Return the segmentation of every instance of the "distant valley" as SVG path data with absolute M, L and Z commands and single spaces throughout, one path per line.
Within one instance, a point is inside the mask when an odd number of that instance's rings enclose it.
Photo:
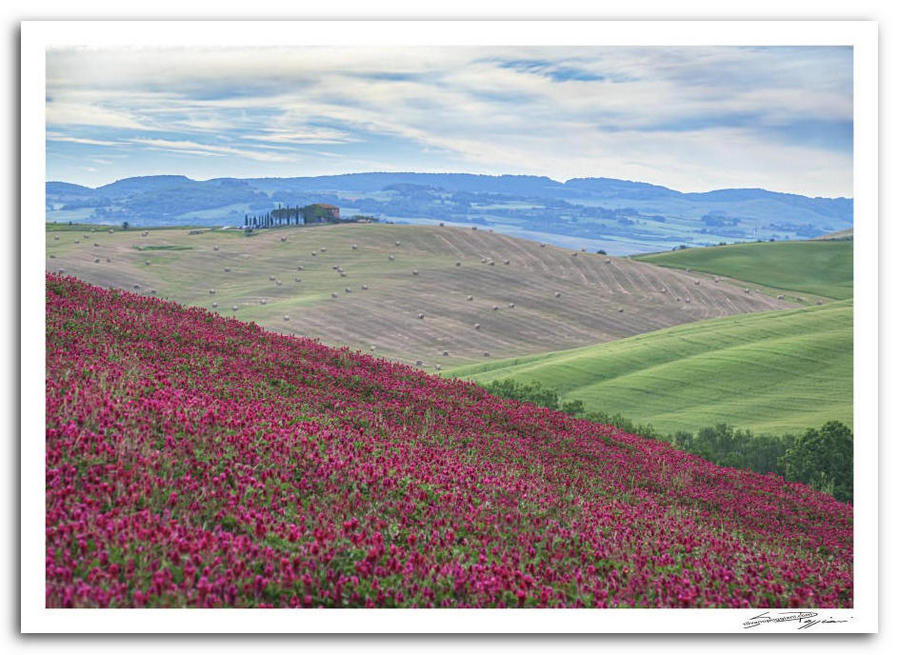
M 853 200 L 845 198 L 815 198 L 756 189 L 726 189 L 700 193 L 684 193 L 657 185 L 606 178 L 581 178 L 561 182 L 537 176 L 407 173 L 362 173 L 319 177 L 193 180 L 179 175 L 134 177 L 95 188 L 60 182 L 46 183 L 46 221 L 61 223 L 89 223 L 119 225 L 126 221 L 136 227 L 171 226 L 242 226 L 245 214 L 262 214 L 278 207 L 322 202 L 337 205 L 345 218 L 361 213 L 384 222 L 478 226 L 501 233 L 568 247 L 619 255 L 665 251 L 682 246 L 701 246 L 744 241 L 809 239 L 852 227 Z

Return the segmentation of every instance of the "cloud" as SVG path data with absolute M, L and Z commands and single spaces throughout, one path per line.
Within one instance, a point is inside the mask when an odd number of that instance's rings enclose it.
M 65 142 L 101 146 L 114 146 L 121 145 L 121 143 L 114 141 L 69 136 L 54 132 L 47 132 L 46 139 L 49 141 Z
M 557 82 L 580 81 L 603 81 L 607 79 L 604 75 L 585 69 L 559 62 L 535 59 L 522 59 L 518 60 L 499 61 L 498 66 L 545 77 Z
M 163 154 L 195 156 L 193 163 L 170 159 L 171 170 L 202 177 L 230 166 L 232 175 L 310 175 L 367 165 L 386 170 L 449 170 L 532 173 L 555 177 L 624 176 L 695 191 L 724 185 L 761 187 L 823 195 L 846 195 L 852 191 L 852 58 L 850 48 L 658 47 L 521 47 L 344 48 L 340 47 L 49 50 L 47 56 L 47 94 L 48 166 L 54 166 L 56 148 L 127 143 L 134 149 L 128 165 L 139 170 L 141 159 L 157 168 L 167 165 Z M 116 180 L 117 163 L 99 171 Z
M 219 156 L 234 155 L 258 161 L 291 161 L 287 156 L 266 152 L 200 143 L 192 141 L 145 138 L 130 139 L 130 142 L 140 146 L 173 152 L 207 156 Z
M 241 135 L 241 138 L 258 141 L 294 144 L 331 144 L 346 143 L 359 140 L 348 133 L 337 129 L 316 127 L 310 127 L 303 130 L 289 130 L 263 129 L 260 133 L 246 134 Z

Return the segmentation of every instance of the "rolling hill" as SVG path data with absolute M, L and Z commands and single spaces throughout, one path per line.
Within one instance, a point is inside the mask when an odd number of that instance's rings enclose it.
M 713 464 L 658 442 L 528 404 L 501 400 L 466 382 L 444 379 L 392 362 L 262 330 L 259 326 L 132 293 L 99 289 L 70 277 L 46 277 L 45 600 L 47 608 L 164 607 L 268 608 L 477 607 L 830 608 L 854 606 L 853 507 L 801 484 Z
M 559 391 L 562 398 L 582 400 L 587 408 L 620 414 L 636 422 L 649 423 L 662 432 L 691 431 L 719 423 L 775 434 L 798 432 L 834 419 L 852 425 L 853 398 L 852 389 L 853 363 L 852 300 L 798 309 L 727 317 L 683 325 L 589 347 L 461 367 L 444 374 L 482 383 L 509 378 L 524 382 L 537 382 Z
M 796 307 L 798 303 L 724 282 L 718 284 L 706 276 L 625 259 L 558 248 L 479 229 L 371 224 L 264 229 L 247 238 L 241 231 L 172 229 L 109 231 L 85 227 L 47 226 L 47 270 L 63 270 L 93 284 L 151 293 L 187 304 L 209 308 L 283 332 L 319 338 L 325 343 L 375 351 L 381 355 L 434 368 L 585 346 L 712 317 Z
M 702 248 L 695 248 L 635 257 L 637 260 L 671 268 L 690 269 L 781 289 L 814 294 L 835 299 L 847 299 L 853 296 L 853 240 L 816 240 L 808 241 L 754 243 Z
M 560 246 L 603 250 L 615 255 L 657 251 L 681 244 L 704 245 L 761 238 L 788 239 L 808 238 L 851 227 L 853 204 L 849 198 L 814 198 L 759 189 L 724 189 L 701 193 L 684 193 L 658 185 L 607 178 L 579 178 L 561 182 L 545 177 L 522 175 L 490 175 L 375 172 L 314 177 L 193 180 L 182 175 L 162 175 L 128 178 L 95 188 L 54 181 L 46 183 L 46 221 L 65 223 L 69 221 L 119 225 L 125 220 L 136 226 L 185 225 L 242 226 L 244 213 L 259 214 L 278 207 L 323 202 L 337 204 L 344 215 L 363 214 L 390 221 L 417 224 L 442 222 L 493 229 L 502 233 L 547 241 Z

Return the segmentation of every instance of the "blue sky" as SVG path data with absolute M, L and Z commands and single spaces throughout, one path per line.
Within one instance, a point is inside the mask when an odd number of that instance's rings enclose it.
M 95 186 L 133 175 L 184 174 L 192 178 L 320 175 L 364 171 L 403 171 L 537 174 L 560 180 L 576 177 L 613 177 L 661 184 L 687 192 L 743 186 L 820 196 L 852 196 L 852 50 L 846 47 L 406 47 L 400 48 L 262 47 L 258 48 L 108 49 L 54 49 L 47 52 L 47 178 Z

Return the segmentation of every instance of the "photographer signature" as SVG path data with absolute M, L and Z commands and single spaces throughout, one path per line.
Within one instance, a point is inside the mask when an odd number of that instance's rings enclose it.
M 841 623 L 848 622 L 848 619 L 818 618 L 818 612 L 798 610 L 795 611 L 783 611 L 772 614 L 768 611 L 759 614 L 744 622 L 742 626 L 746 629 L 758 627 L 760 625 L 770 623 L 782 623 L 799 622 L 797 630 L 807 629 L 819 624 L 832 623 Z

